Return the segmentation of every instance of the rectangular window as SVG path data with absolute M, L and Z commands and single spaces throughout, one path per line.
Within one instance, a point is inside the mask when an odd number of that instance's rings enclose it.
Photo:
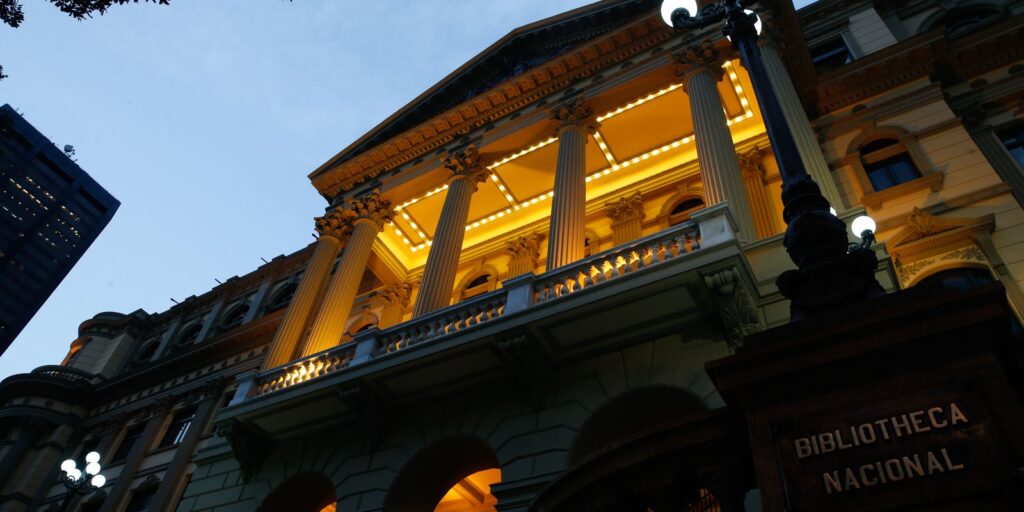
M 837 37 L 824 43 L 818 45 L 810 49 L 811 59 L 817 73 L 822 73 L 839 67 L 853 61 L 853 56 L 842 37 Z
M 1007 129 L 1001 130 L 998 134 L 1004 145 L 1020 166 L 1024 167 L 1024 125 L 1018 125 Z
M 140 423 L 134 426 L 127 431 L 117 451 L 111 460 L 111 462 L 117 462 L 125 460 L 129 453 L 142 435 L 145 425 Z
M 189 408 L 176 413 L 159 446 L 162 447 L 175 446 L 181 444 L 185 438 L 193 422 L 195 413 L 195 409 Z

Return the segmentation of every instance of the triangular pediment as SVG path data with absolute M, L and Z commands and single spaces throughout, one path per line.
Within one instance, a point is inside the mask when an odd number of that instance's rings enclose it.
M 311 178 L 325 170 L 347 161 L 372 148 L 463 103 L 479 94 L 546 62 L 580 45 L 628 24 L 649 13 L 660 5 L 660 0 L 604 0 L 515 29 L 457 69 L 339 153 L 311 174 Z
M 990 215 L 974 218 L 941 217 L 915 207 L 905 218 L 905 227 L 887 240 L 886 244 L 895 260 L 904 262 L 931 256 L 961 245 L 973 244 L 978 233 L 991 233 L 994 227 L 994 216 Z

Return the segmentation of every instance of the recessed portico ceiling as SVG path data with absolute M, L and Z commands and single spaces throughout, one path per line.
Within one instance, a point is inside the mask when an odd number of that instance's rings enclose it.
M 614 188 L 626 187 L 655 173 L 672 169 L 695 158 L 688 96 L 679 83 L 674 83 L 617 106 L 598 116 L 600 127 L 586 146 L 588 199 L 597 195 L 600 182 L 607 182 Z M 502 234 L 546 216 L 546 208 L 552 196 L 558 146 L 554 136 L 535 140 L 513 150 L 488 154 L 488 145 L 483 146 L 480 151 L 491 161 L 489 179 L 480 184 L 471 201 L 465 248 Z M 413 253 L 428 248 L 432 240 L 446 194 L 447 185 L 441 185 L 397 203 L 394 223 L 385 229 L 384 241 L 395 253 Z M 737 64 L 728 60 L 724 65 L 726 79 L 718 83 L 728 124 L 760 125 L 746 87 L 747 77 L 737 72 Z

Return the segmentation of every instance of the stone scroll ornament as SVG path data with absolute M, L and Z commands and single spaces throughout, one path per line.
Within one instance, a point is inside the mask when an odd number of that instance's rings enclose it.
M 689 78 L 698 73 L 708 71 L 716 82 L 723 78 L 725 72 L 722 66 L 726 56 L 719 47 L 710 38 L 701 42 L 694 44 L 672 55 L 675 73 L 682 81 L 686 91 Z
M 596 132 L 599 126 L 593 109 L 585 102 L 584 98 L 576 97 L 556 107 L 551 111 L 550 118 L 559 123 L 555 133 L 555 137 L 564 129 L 570 127 L 576 127 L 581 129 L 588 134 L 592 134 Z
M 441 162 L 443 167 L 447 169 L 449 173 L 449 183 L 459 179 L 465 179 L 473 185 L 474 192 L 477 184 L 486 181 L 488 170 L 483 164 L 477 145 L 471 144 L 462 149 L 445 154 Z
M 352 234 L 355 221 L 359 219 L 368 219 L 374 222 L 380 229 L 392 220 L 394 213 L 390 201 L 381 198 L 378 192 L 372 192 L 354 198 L 344 205 L 332 208 L 324 216 L 315 218 L 315 230 L 322 236 L 331 236 L 345 243 Z

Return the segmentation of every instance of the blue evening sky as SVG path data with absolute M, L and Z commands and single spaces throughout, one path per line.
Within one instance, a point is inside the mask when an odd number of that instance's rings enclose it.
M 591 2 L 587 0 L 516 0 L 507 2 L 470 0 L 294 0 L 172 0 L 171 6 L 139 5 L 114 6 L 106 15 L 82 22 L 71 19 L 43 0 L 23 0 L 27 20 L 16 30 L 0 24 L 0 62 L 9 78 L 0 82 L 0 104 L 9 103 L 59 146 L 74 144 L 79 165 L 123 203 L 109 225 L 0 360 L 0 377 L 61 361 L 81 322 L 101 311 L 164 311 L 176 300 L 203 293 L 230 276 L 246 274 L 278 254 L 294 252 L 312 241 L 313 219 L 326 206 L 307 179 L 308 173 L 444 76 L 514 28 Z

